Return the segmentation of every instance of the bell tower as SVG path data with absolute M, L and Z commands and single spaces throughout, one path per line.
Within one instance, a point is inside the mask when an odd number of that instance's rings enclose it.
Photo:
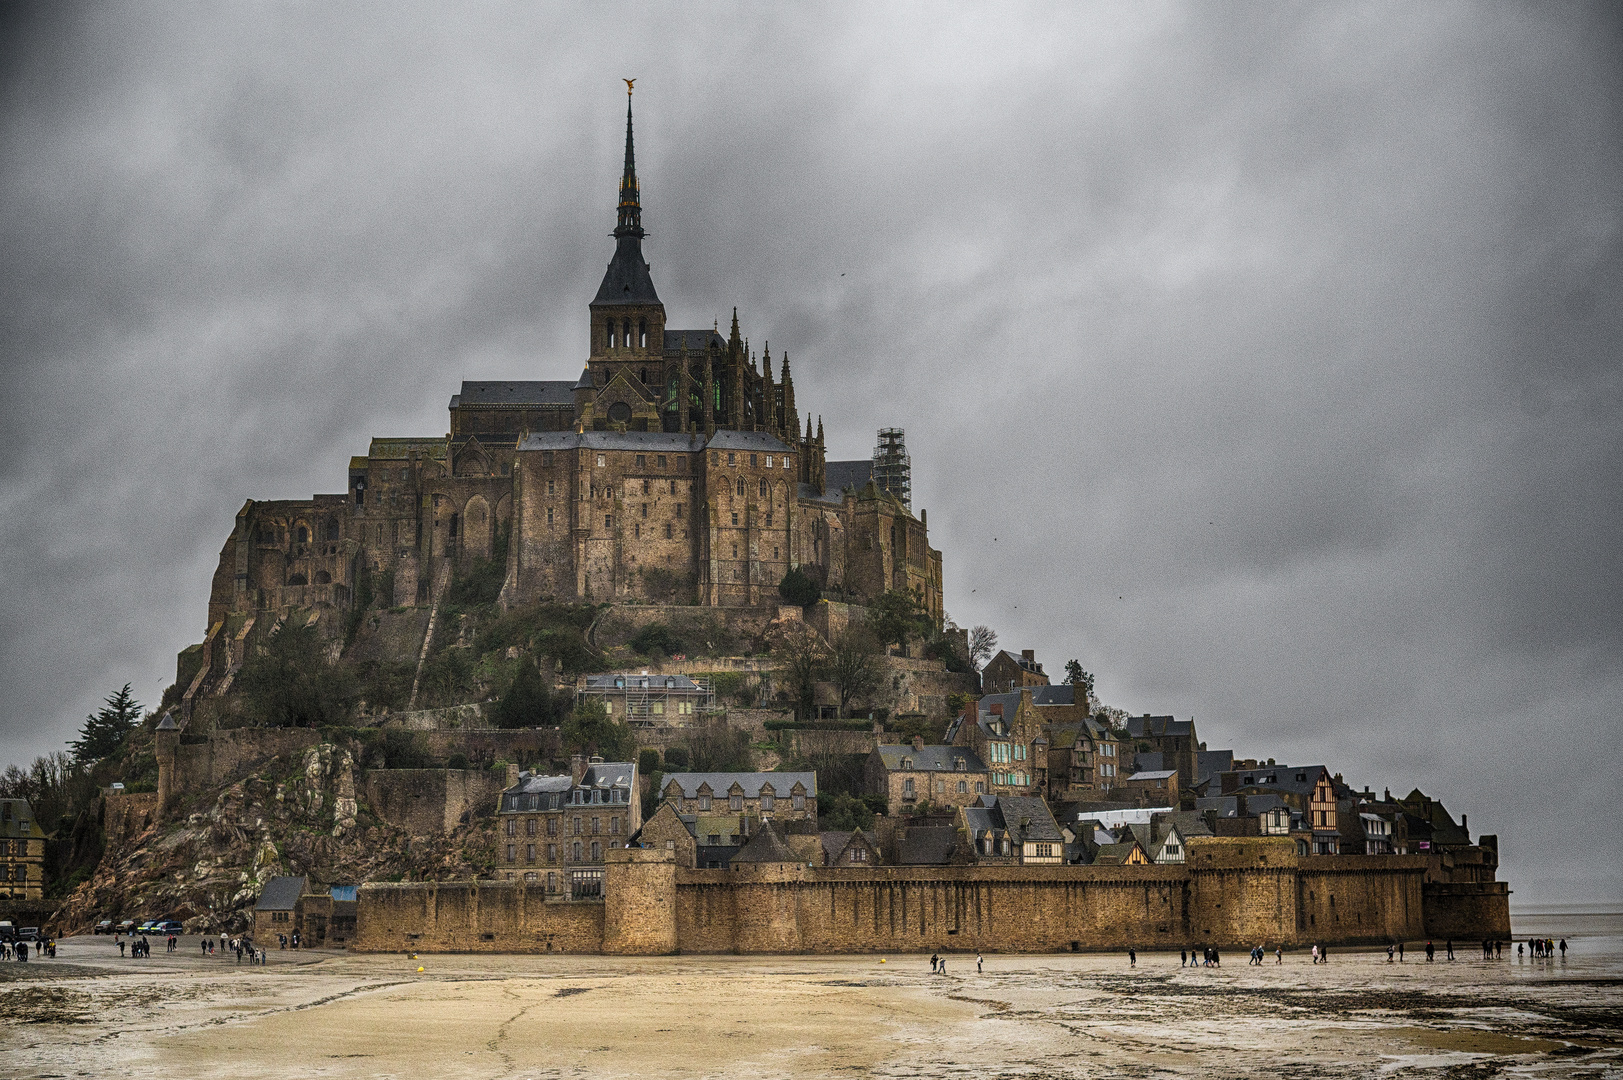
M 619 189 L 616 226 L 612 233 L 617 245 L 599 289 L 590 306 L 591 321 L 588 372 L 594 388 L 600 392 L 621 376 L 639 388 L 647 387 L 651 398 L 664 383 L 664 343 L 665 313 L 639 245 L 646 234 L 641 222 L 640 189 L 635 168 L 631 93 L 634 80 L 627 80 L 628 99 L 624 167 Z M 601 424 L 607 416 L 593 416 Z

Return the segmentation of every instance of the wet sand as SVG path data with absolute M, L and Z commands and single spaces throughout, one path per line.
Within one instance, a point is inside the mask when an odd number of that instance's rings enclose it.
M 201 957 L 194 937 L 177 954 L 123 960 L 107 937 L 63 941 L 58 958 L 0 968 L 0 1077 L 303 1077 L 710 1077 L 913 1076 L 1042 1077 L 1623 1077 L 1623 936 L 1577 939 L 1567 961 L 1484 961 L 1466 945 L 1456 961 L 1386 963 L 1384 952 L 1333 952 L 1330 964 L 1313 966 L 1304 953 L 1287 954 L 1283 965 L 1247 966 L 1245 953 L 1225 956 L 1222 969 L 1180 969 L 1177 954 L 1140 954 L 1137 969 L 1116 955 L 990 956 L 978 975 L 973 956 L 951 955 L 946 975 L 932 975 L 927 957 L 593 957 L 375 956 L 277 951 L 266 968 Z

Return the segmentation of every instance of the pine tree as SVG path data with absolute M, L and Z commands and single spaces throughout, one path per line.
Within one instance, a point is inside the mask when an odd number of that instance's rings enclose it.
M 133 696 L 130 683 L 126 683 L 118 692 L 106 698 L 104 707 L 88 716 L 81 730 L 80 738 L 69 742 L 76 764 L 88 765 L 111 755 L 119 749 L 128 735 L 140 721 L 142 714 L 141 706 Z
M 542 680 L 535 660 L 527 656 L 521 660 L 510 687 L 497 704 L 492 717 L 495 726 L 502 728 L 538 727 L 547 724 L 553 710 L 550 693 Z

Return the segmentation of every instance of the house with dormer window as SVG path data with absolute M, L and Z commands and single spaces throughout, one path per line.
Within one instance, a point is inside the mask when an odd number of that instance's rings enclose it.
M 927 745 L 918 737 L 911 744 L 881 745 L 871 751 L 865 764 L 865 786 L 868 793 L 885 797 L 890 814 L 909 812 L 927 804 L 937 808 L 969 805 L 988 793 L 990 779 L 986 766 L 971 749 L 948 745 Z
M 1049 744 L 1045 720 L 1033 696 L 1033 688 L 1027 687 L 1012 693 L 991 695 L 969 704 L 949 726 L 946 741 L 952 745 L 973 751 L 985 764 L 989 779 L 989 794 L 1017 796 L 1045 793 L 1047 787 Z
M 662 801 L 674 803 L 679 814 L 743 816 L 759 820 L 815 820 L 817 816 L 816 774 L 811 772 L 679 772 L 666 774 L 661 790 Z

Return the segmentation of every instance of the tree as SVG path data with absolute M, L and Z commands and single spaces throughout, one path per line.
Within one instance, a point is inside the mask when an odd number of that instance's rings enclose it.
M 561 728 L 565 748 L 569 751 L 601 755 L 605 760 L 625 761 L 635 749 L 635 743 L 628 726 L 613 720 L 603 702 L 595 698 L 586 698 L 578 704 Z
M 1072 659 L 1066 662 L 1066 672 L 1065 683 L 1081 688 L 1085 698 L 1084 705 L 1094 699 L 1095 679 L 1094 675 L 1084 670 L 1077 659 Z
M 243 664 L 236 681 L 242 689 L 245 709 L 252 718 L 264 726 L 322 726 L 343 722 L 358 696 L 355 683 L 347 668 L 343 668 L 330 661 L 327 644 L 312 625 L 284 625 Z
M 817 582 L 797 567 L 792 567 L 786 574 L 780 583 L 779 590 L 780 595 L 786 602 L 804 607 L 814 605 L 821 599 L 821 590 Z
M 751 754 L 749 734 L 746 730 L 732 728 L 723 723 L 713 723 L 692 729 L 686 743 L 687 763 L 684 768 L 700 772 L 752 771 L 755 767 Z M 679 748 L 673 747 L 666 751 L 667 764 L 676 764 L 672 753 Z
M 997 633 L 986 625 L 977 625 L 971 629 L 969 637 L 970 658 L 975 669 L 979 670 L 996 654 L 998 641 Z
M 822 675 L 826 651 L 816 631 L 802 624 L 786 633 L 774 651 L 774 655 L 781 667 L 780 672 L 795 708 L 796 717 L 801 720 L 809 719 L 814 709 L 816 684 Z
M 141 707 L 131 693 L 131 684 L 126 683 L 120 690 L 105 699 L 106 704 L 95 713 L 89 714 L 81 730 L 80 738 L 69 742 L 75 763 L 85 767 L 116 752 L 141 719 Z
M 913 637 L 929 637 L 934 629 L 932 622 L 921 607 L 917 593 L 906 589 L 889 589 L 868 604 L 866 623 L 868 629 L 882 647 L 893 644 L 904 645 Z
M 866 697 L 879 687 L 883 670 L 880 659 L 884 646 L 876 636 L 864 626 L 852 624 L 837 634 L 832 644 L 832 653 L 828 667 L 828 677 L 835 685 L 839 698 L 840 716 L 847 716 L 851 701 Z
M 532 657 L 526 656 L 521 659 L 511 684 L 492 712 L 492 721 L 496 727 L 509 729 L 548 726 L 554 721 L 554 705 L 551 693 L 541 678 L 537 664 Z

